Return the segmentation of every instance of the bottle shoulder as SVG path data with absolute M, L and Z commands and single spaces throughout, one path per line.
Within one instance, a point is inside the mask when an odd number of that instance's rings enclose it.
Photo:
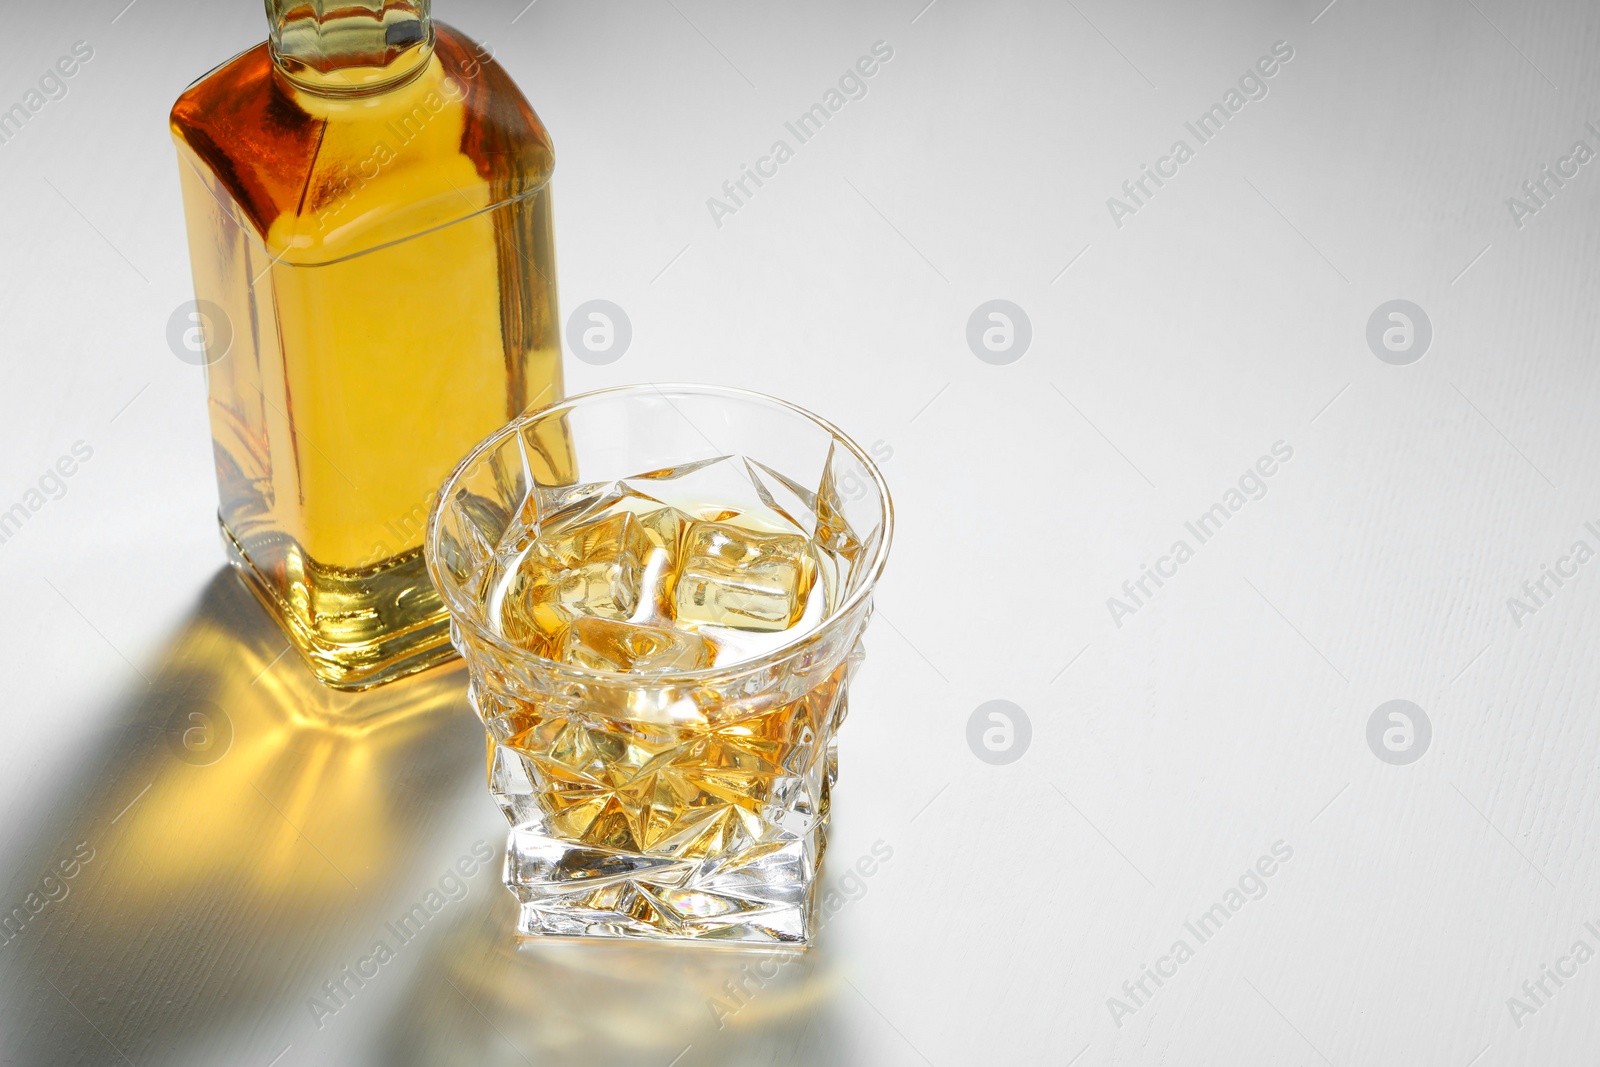
M 329 262 L 379 248 L 539 191 L 549 180 L 555 159 L 548 132 L 509 75 L 486 51 L 448 26 L 436 25 L 434 53 L 415 78 L 381 92 L 357 96 L 328 96 L 299 89 L 276 71 L 266 43 L 247 51 L 200 80 L 180 97 L 172 109 L 171 128 L 184 165 L 192 166 L 241 224 L 253 230 L 273 256 L 305 264 Z

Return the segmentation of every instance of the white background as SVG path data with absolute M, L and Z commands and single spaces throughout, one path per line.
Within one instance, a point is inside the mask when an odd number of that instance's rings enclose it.
M 201 688 L 296 693 L 295 662 L 223 575 L 201 372 L 168 350 L 167 317 L 192 294 L 167 109 L 189 81 L 265 35 L 258 3 L 98 0 L 9 10 L 0 49 L 0 107 L 10 106 L 77 40 L 95 56 L 0 152 L 1 511 L 82 440 L 94 455 L 0 550 L 7 699 L 0 731 L 0 870 L 10 910 L 82 839 L 97 858 L 0 953 L 0 1053 L 19 1063 L 209 1063 L 1312 1064 L 1565 1065 L 1595 1061 L 1600 961 L 1516 1021 L 1506 1002 L 1600 923 L 1593 655 L 1600 564 L 1589 564 L 1518 625 L 1506 603 L 1599 521 L 1594 338 L 1600 164 L 1587 165 L 1519 228 L 1505 202 L 1600 122 L 1600 9 L 1579 1 L 1067 2 L 802 4 L 440 0 L 435 15 L 492 46 L 552 131 L 562 305 L 613 300 L 632 320 L 632 347 L 606 367 L 567 358 L 569 391 L 643 380 L 724 382 L 784 396 L 885 447 L 900 529 L 842 743 L 829 881 L 880 840 L 893 849 L 811 950 L 718 1031 L 707 995 L 745 963 L 598 949 L 507 951 L 508 898 L 491 873 L 319 1030 L 307 1001 L 480 838 L 498 845 L 503 826 L 481 785 L 479 730 L 447 673 L 442 708 L 372 766 L 374 803 L 317 802 L 321 768 L 251 765 L 253 712 L 237 711 L 231 757 L 199 769 L 174 760 L 161 738 L 197 614 L 222 613 L 253 651 Z M 705 203 L 880 40 L 895 51 L 856 99 L 720 227 Z M 1227 127 L 1119 228 L 1105 205 L 1280 40 L 1295 54 Z M 1138 613 L 1116 622 L 1106 605 L 1279 440 L 1294 456 Z M 1294 856 L 1157 994 L 1118 1024 L 1107 1005 L 1279 840 Z M 1367 347 L 1367 317 L 1397 297 L 1424 308 L 1434 339 L 1419 363 L 1392 367 Z M 1434 733 L 1420 762 L 1392 767 L 1367 748 L 1368 716 L 1397 697 L 1422 706 Z M 1027 311 L 1033 343 L 1014 364 L 982 363 L 966 345 L 967 317 L 997 297 Z M 968 716 L 995 698 L 1025 709 L 1033 738 L 1020 760 L 992 767 L 967 748 Z M 318 819 L 283 837 L 290 782 Z

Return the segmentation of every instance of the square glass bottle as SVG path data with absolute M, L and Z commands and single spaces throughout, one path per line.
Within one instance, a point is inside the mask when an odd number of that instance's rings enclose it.
M 482 47 L 431 19 L 429 0 L 267 0 L 270 40 L 223 64 L 190 87 L 172 108 L 171 127 L 178 150 L 196 294 L 193 319 L 202 329 L 222 531 L 229 558 L 320 679 L 333 686 L 361 689 L 412 673 L 451 656 L 446 614 L 425 570 L 420 546 L 433 491 L 470 445 L 526 408 L 560 399 L 562 391 L 549 182 L 553 166 L 551 139 L 515 84 Z

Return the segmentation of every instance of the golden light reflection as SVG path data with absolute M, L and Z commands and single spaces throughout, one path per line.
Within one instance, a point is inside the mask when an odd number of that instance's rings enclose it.
M 482 727 L 467 705 L 465 671 L 445 667 L 365 694 L 327 690 L 285 648 L 279 631 L 230 572 L 216 574 L 158 659 L 142 669 L 152 682 L 121 707 L 74 712 L 85 723 L 104 723 L 104 741 L 84 748 L 39 807 L 51 817 L 24 830 L 28 842 L 11 853 L 20 882 L 41 883 L 81 841 L 91 855 L 45 908 L 24 917 L 3 946 L 0 1022 L 20 1063 L 83 1062 L 88 1048 L 116 1063 L 106 1045 L 135 1062 L 211 1062 L 201 1050 L 220 1046 L 282 1047 L 279 1028 L 261 1029 L 263 1018 L 296 1018 L 305 998 L 354 936 L 379 923 L 395 888 L 436 853 L 453 850 L 462 812 L 483 803 Z
M 154 876 L 140 895 L 158 894 L 197 879 L 240 879 L 264 891 L 322 906 L 330 893 L 348 893 L 393 867 L 405 851 L 407 785 L 441 727 L 439 716 L 462 719 L 456 763 L 432 768 L 458 780 L 477 771 L 476 755 L 460 758 L 466 744 L 482 743 L 469 731 L 482 731 L 466 702 L 466 673 L 457 663 L 364 693 L 330 690 L 312 677 L 234 580 L 224 573 L 209 591 L 201 610 L 175 641 L 144 707 L 163 741 L 145 791 L 120 820 L 122 846 L 137 854 Z
M 144 668 L 154 682 L 125 705 L 80 713 L 105 724 L 105 741 L 85 750 L 39 806 L 53 815 L 26 830 L 15 884 L 57 894 L 0 946 L 0 1029 L 16 1062 L 269 1063 L 292 1042 L 295 1051 L 282 1061 L 429 1067 L 441 1064 L 670 1064 L 687 1067 L 774 1061 L 804 1067 L 851 1062 L 847 1031 L 833 1021 L 834 997 L 849 997 L 824 940 L 803 955 L 700 946 L 515 940 L 516 902 L 500 883 L 498 859 L 479 869 L 449 919 L 412 941 L 391 937 L 389 925 L 483 828 L 483 851 L 498 850 L 503 821 L 484 791 L 481 725 L 469 708 L 461 669 L 436 670 L 364 694 L 327 691 L 284 648 L 277 629 L 230 573 L 217 575 L 156 663 Z M 398 959 L 330 1017 L 309 1011 L 313 998 L 382 937 Z

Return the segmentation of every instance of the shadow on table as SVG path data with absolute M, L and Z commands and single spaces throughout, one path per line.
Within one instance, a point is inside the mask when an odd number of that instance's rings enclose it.
M 89 713 L 111 724 L 106 741 L 85 751 L 54 782 L 45 820 L 21 831 L 0 926 L 0 1049 L 13 1062 L 29 1064 L 268 1064 L 293 1041 L 294 1051 L 274 1067 L 365 1051 L 353 1059 L 394 1067 L 475 1064 L 830 1065 L 851 1063 L 830 1008 L 839 983 L 824 946 L 799 955 L 673 946 L 515 941 L 515 899 L 488 873 L 478 905 L 418 943 L 423 954 L 391 1004 L 375 987 L 331 1033 L 313 1036 L 307 1001 L 395 915 L 395 893 L 440 855 L 453 852 L 462 804 L 483 803 L 483 730 L 467 703 L 465 673 L 459 663 L 358 695 L 329 690 L 314 680 L 234 575 L 223 570 L 155 662 L 143 668 L 153 683 L 120 706 Z
M 480 1065 L 579 1064 L 589 1067 L 648 1065 L 655 1067 L 751 1067 L 762 1064 L 839 1067 L 854 1061 L 842 1044 L 846 1037 L 832 1020 L 833 1001 L 843 984 L 825 945 L 802 954 L 693 946 L 512 939 L 517 910 L 513 896 L 499 891 L 433 942 L 387 1025 L 373 1061 L 392 1067 L 430 1067 L 447 1062 Z
M 461 799 L 482 788 L 482 730 L 467 704 L 465 676 L 459 663 L 363 694 L 336 693 L 316 682 L 234 576 L 224 569 L 208 584 L 197 607 L 146 674 L 152 685 L 100 717 L 121 726 L 55 780 L 46 821 L 24 832 L 0 926 L 0 1027 L 11 1062 L 32 1064 L 250 1062 L 264 1049 L 263 1065 L 284 1044 L 285 1011 L 302 1006 L 350 934 L 373 926 L 391 884 L 437 845 Z

